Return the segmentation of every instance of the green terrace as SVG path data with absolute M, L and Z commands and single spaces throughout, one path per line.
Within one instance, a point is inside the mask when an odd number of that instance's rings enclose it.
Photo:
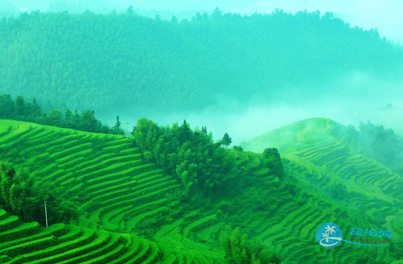
M 348 262 L 350 258 L 371 253 L 368 248 L 345 244 L 337 250 L 328 250 L 318 246 L 314 234 L 319 226 L 327 222 L 334 222 L 344 231 L 354 226 L 371 227 L 381 227 L 373 219 L 385 214 L 392 215 L 402 214 L 401 210 L 394 206 L 398 192 L 393 185 L 400 183 L 400 178 L 381 165 L 365 157 L 353 153 L 340 142 L 327 137 L 330 122 L 314 132 L 325 134 L 317 145 L 310 137 L 308 131 L 296 138 L 310 140 L 296 145 L 297 149 L 286 146 L 289 151 L 281 155 L 287 177 L 280 179 L 272 174 L 270 168 L 264 166 L 265 161 L 262 155 L 247 151 L 229 150 L 238 167 L 243 167 L 250 172 L 251 184 L 236 196 L 214 201 L 209 208 L 186 206 L 178 199 L 183 187 L 180 181 L 144 160 L 141 153 L 123 136 L 82 132 L 8 120 L 0 120 L 0 160 L 10 160 L 18 166 L 25 166 L 31 168 L 31 173 L 55 184 L 58 191 L 66 197 L 78 200 L 83 196 L 87 199 L 79 206 L 84 212 L 76 225 L 66 225 L 54 223 L 47 229 L 42 228 L 36 223 L 24 223 L 0 210 L 0 261 L 7 263 L 133 263 L 224 263 L 224 254 L 219 241 L 219 234 L 225 224 L 241 227 L 242 231 L 261 240 L 265 245 L 272 246 L 277 250 L 285 263 L 301 263 L 309 260 L 313 263 Z M 376 199 L 363 202 L 363 197 L 369 197 L 368 189 L 374 191 Z M 391 217 L 386 224 L 391 227 L 395 226 L 396 219 Z M 236 211 L 231 211 L 229 205 L 236 204 Z M 338 188 L 329 196 L 329 189 Z
M 19 219 L 12 216 L 7 215 L 4 210 L 0 210 L 0 260 L 4 263 L 84 263 L 153 263 L 162 260 L 162 263 L 211 263 L 212 259 L 208 255 L 198 254 L 185 249 L 179 249 L 161 243 L 157 243 L 138 237 L 134 234 L 109 232 L 101 229 L 95 229 L 63 224 L 55 224 L 45 228 L 40 227 L 37 222 L 23 224 Z M 223 263 L 216 259 L 216 263 Z

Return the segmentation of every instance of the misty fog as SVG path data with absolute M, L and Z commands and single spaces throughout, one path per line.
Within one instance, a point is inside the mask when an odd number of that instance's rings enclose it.
M 303 94 L 304 87 L 289 87 L 282 93 L 275 93 L 271 98 L 261 98 L 257 94 L 255 100 L 244 102 L 236 101 L 223 95 L 218 98 L 221 105 L 207 108 L 198 113 L 191 112 L 169 113 L 163 116 L 154 114 L 149 110 L 132 112 L 127 105 L 127 112 L 119 113 L 123 122 L 129 121 L 131 130 L 137 119 L 143 116 L 165 126 L 174 122 L 180 123 L 185 119 L 193 126 L 207 126 L 208 130 L 213 132 L 214 138 L 219 140 L 226 131 L 232 137 L 234 145 L 247 140 L 271 130 L 302 119 L 313 117 L 324 117 L 332 119 L 343 124 L 351 124 L 358 128 L 359 122 L 371 121 L 392 128 L 399 134 L 403 134 L 403 126 L 401 122 L 403 114 L 402 104 L 403 100 L 402 83 L 398 81 L 377 80 L 368 75 L 357 72 L 352 72 L 330 85 L 316 88 L 317 93 L 310 95 Z M 2 0 L 0 4 L 1 12 L 5 15 L 15 15 L 21 12 L 27 12 L 38 9 L 42 11 L 57 11 L 82 12 L 88 9 L 96 13 L 108 13 L 114 10 L 122 12 L 132 5 L 135 11 L 142 15 L 153 16 L 157 14 L 166 20 L 175 14 L 179 19 L 190 18 L 197 12 L 210 12 L 217 7 L 226 12 L 235 12 L 243 14 L 250 14 L 254 12 L 265 13 L 270 13 L 277 8 L 282 9 L 286 12 L 295 13 L 300 10 L 330 12 L 352 26 L 356 25 L 365 29 L 377 28 L 381 36 L 398 42 L 403 40 L 402 28 L 403 20 L 399 12 L 403 7 L 403 1 L 382 1 L 378 0 L 366 1 L 295 1 L 264 1 L 260 0 L 248 1 L 186 1 L 188 2 L 155 0 L 149 1 L 132 1 L 128 0 L 112 1 L 98 1 L 90 0 L 83 2 L 79 1 L 53 0 L 34 1 L 18 0 L 8 1 Z M 109 115 L 96 115 L 111 126 L 115 123 L 115 114 Z
M 148 110 L 141 112 L 132 112 L 128 115 L 121 115 L 122 120 L 128 120 L 131 128 L 135 124 L 137 119 L 144 116 L 162 125 L 170 125 L 174 122 L 182 123 L 184 119 L 193 127 L 198 126 L 206 126 L 208 130 L 213 132 L 214 139 L 219 141 L 226 132 L 232 137 L 233 145 L 239 145 L 242 141 L 246 141 L 272 130 L 303 119 L 317 117 L 328 118 L 345 125 L 353 125 L 358 129 L 359 123 L 369 121 L 373 123 L 383 125 L 387 128 L 391 128 L 398 134 L 403 135 L 403 125 L 401 121 L 403 116 L 403 83 L 399 81 L 378 80 L 366 74 L 358 72 L 352 72 L 345 75 L 337 81 L 326 87 L 314 87 L 317 93 L 305 95 L 306 99 L 301 101 L 304 91 L 304 87 L 289 87 L 278 93 L 273 93 L 273 97 L 265 98 L 258 97 L 250 102 L 239 102 L 228 98 L 223 95 L 218 98 L 220 106 L 206 108 L 201 113 L 187 112 L 173 113 L 162 116 L 158 114 L 154 114 Z M 108 123 L 112 125 L 115 117 L 107 117 Z

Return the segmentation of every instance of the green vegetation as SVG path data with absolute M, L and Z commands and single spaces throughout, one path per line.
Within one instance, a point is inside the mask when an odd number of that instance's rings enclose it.
M 44 214 L 44 202 L 47 201 L 48 213 L 47 215 L 50 222 L 55 223 L 68 223 L 72 220 L 77 220 L 80 214 L 76 205 L 66 199 L 59 197 L 57 193 L 53 193 L 50 191 L 52 183 L 48 182 L 42 182 L 34 177 L 32 177 L 26 169 L 20 166 L 17 171 L 16 171 L 12 163 L 0 161 L 0 206 L 9 212 L 21 217 L 25 221 L 38 221 L 42 226 L 46 226 Z
M 232 230 L 230 226 L 226 226 L 225 230 L 221 231 L 220 240 L 226 254 L 226 258 L 230 264 L 241 264 L 245 263 L 258 264 L 280 264 L 281 260 L 276 253 L 271 251 L 266 247 L 260 244 L 258 241 L 254 240 L 252 243 L 248 242 L 248 238 L 247 234 L 241 234 L 239 227 Z
M 116 134 L 123 135 L 124 133 L 121 127 L 121 123 L 118 115 L 116 125 L 110 129 L 107 125 L 103 125 L 100 121 L 95 118 L 93 110 L 86 110 L 80 116 L 76 109 L 74 114 L 68 109 L 67 109 L 63 118 L 60 111 L 51 108 L 47 113 L 43 113 L 35 98 L 32 99 L 32 103 L 26 102 L 23 96 L 17 96 L 15 100 L 12 100 L 10 94 L 0 94 L 0 118 L 14 119 L 17 120 L 33 122 L 46 125 L 75 129 L 83 131 Z
M 403 155 L 403 142 L 401 138 L 391 129 L 387 129 L 382 125 L 375 125 L 368 121 L 366 124 L 360 123 L 359 129 L 361 133 L 361 137 L 359 141 L 361 148 L 361 152 L 365 155 L 376 160 L 381 163 L 389 167 L 393 168 L 403 174 L 403 161 L 402 163 Z
M 225 133 L 221 141 L 221 144 L 225 146 L 227 148 L 232 142 L 232 140 L 227 133 Z
M 95 118 L 95 113 L 123 112 L 131 105 L 131 111 L 150 109 L 156 112 L 193 111 L 214 105 L 222 95 L 245 104 L 254 97 L 275 99 L 290 87 L 306 87 L 301 99 L 313 92 L 318 96 L 327 91 L 313 90 L 317 83 L 322 87 L 349 72 L 358 71 L 379 78 L 400 79 L 396 71 L 403 58 L 403 50 L 380 38 L 377 30 L 365 31 L 357 27 L 353 28 L 331 14 L 299 12 L 294 15 L 278 10 L 269 15 L 255 14 L 247 16 L 224 14 L 217 8 L 211 15 L 197 13 L 190 21 L 151 19 L 139 16 L 130 7 L 126 13 L 96 14 L 89 12 L 79 14 L 34 12 L 0 20 L 0 93 L 0 112 L 0 263 L 175 263 L 179 264 L 308 263 L 389 263 L 403 258 L 403 234 L 403 195 L 399 186 L 403 185 L 402 140 L 390 129 L 369 123 L 361 124 L 358 131 L 327 119 L 307 119 L 270 132 L 241 145 L 229 148 L 233 140 L 227 133 L 216 143 L 206 127 L 191 129 L 187 122 L 163 127 L 146 118 L 139 119 L 129 138 L 124 136 L 119 115 L 111 129 Z M 344 243 L 335 250 L 328 250 L 318 245 L 314 233 L 324 222 L 334 222 L 343 230 L 343 239 L 349 239 L 351 227 L 371 228 L 393 231 L 392 245 L 376 249 Z M 44 209 L 41 205 L 46 201 L 50 228 L 45 228 Z M 71 109 L 58 100 L 67 101 Z
M 403 60 L 403 51 L 381 38 L 376 29 L 367 30 L 351 26 L 329 13 L 321 14 L 317 11 L 310 13 L 301 11 L 291 15 L 278 9 L 269 15 L 256 13 L 248 16 L 223 12 L 217 9 L 210 15 L 197 13 L 191 20 L 171 21 L 142 17 L 129 10 L 125 13 L 97 14 L 86 12 L 80 14 L 31 12 L 22 14 L 16 18 L 3 19 L 0 23 L 0 94 L 12 91 L 13 95 L 35 96 L 43 102 L 53 98 L 55 109 L 62 109 L 61 99 L 73 109 L 92 109 L 101 114 L 110 112 L 125 113 L 128 106 L 137 110 L 152 109 L 156 111 L 197 110 L 217 103 L 217 91 L 244 104 L 255 95 L 273 100 L 277 94 L 293 86 L 307 84 L 301 97 L 314 92 L 317 96 L 327 91 L 313 88 L 318 84 L 322 87 L 350 71 L 360 71 L 377 77 L 388 75 L 399 78 L 394 72 Z
M 403 258 L 401 249 L 402 239 L 399 235 L 403 227 L 398 219 L 402 213 L 403 197 L 399 188 L 403 183 L 403 175 L 393 169 L 363 155 L 365 152 L 361 132 L 357 131 L 352 127 L 346 127 L 328 119 L 312 118 L 291 124 L 263 135 L 242 145 L 247 150 L 260 151 L 266 146 L 276 146 L 282 154 L 285 175 L 294 182 L 298 182 L 298 188 L 309 189 L 316 195 L 322 195 L 338 213 L 334 223 L 338 224 L 342 229 L 350 233 L 349 227 L 358 226 L 371 226 L 393 231 L 392 245 L 376 251 L 361 248 L 352 249 L 345 250 L 339 249 L 327 259 L 339 259 L 341 264 L 348 255 L 350 263 L 389 263 L 394 260 Z M 387 138 L 380 137 L 378 141 L 381 145 L 379 149 L 385 148 L 389 140 L 396 138 L 391 131 L 384 131 L 383 127 L 378 127 L 379 135 L 388 134 Z M 314 217 L 321 219 L 323 206 L 320 206 L 320 212 L 309 214 L 308 220 Z M 303 206 L 313 207 L 312 201 L 308 196 L 304 198 Z M 343 219 L 360 216 L 360 220 L 356 219 L 346 225 Z M 311 228 L 312 224 L 307 224 L 307 227 L 302 230 L 304 237 L 308 235 L 305 230 Z M 328 217 L 320 222 L 333 222 Z M 350 208 L 345 212 L 340 212 L 341 208 Z M 368 138 L 372 140 L 377 138 L 375 134 Z M 303 220 L 302 216 L 291 223 Z M 289 219 L 296 216 L 290 213 Z M 369 123 L 368 128 L 375 127 Z M 382 158 L 382 152 L 377 157 Z
M 80 217 L 69 225 L 50 221 L 50 229 L 44 229 L 36 222 L 21 222 L 18 218 L 0 210 L 0 261 L 16 263 L 22 259 L 36 263 L 68 262 L 68 258 L 81 263 L 158 263 L 238 263 L 243 257 L 254 263 L 279 263 L 272 251 L 285 263 L 329 262 L 358 264 L 368 258 L 392 262 L 403 257 L 400 249 L 403 239 L 399 234 L 402 211 L 401 206 L 403 198 L 397 186 L 402 184 L 403 178 L 378 162 L 359 154 L 351 138 L 341 125 L 326 119 L 307 119 L 269 133 L 258 141 L 259 154 L 244 150 L 240 147 L 226 148 L 220 142 L 214 143 L 206 128 L 191 130 L 188 123 L 162 127 L 147 119 L 140 119 L 133 131 L 135 140 L 116 135 L 84 132 L 11 120 L 0 120 L 0 160 L 13 162 L 16 175 L 30 169 L 30 176 L 39 184 L 48 185 L 52 194 L 57 193 L 61 198 L 79 204 Z M 393 230 L 392 244 L 377 251 L 345 243 L 334 250 L 328 250 L 318 245 L 314 235 L 318 227 L 326 222 L 334 222 L 343 230 L 343 238 L 348 239 L 351 227 L 374 228 L 378 230 Z M 221 171 L 215 166 L 201 166 L 219 164 L 223 167 L 221 177 L 232 188 L 213 186 L 211 195 L 206 195 L 200 187 L 187 189 L 176 170 L 183 164 L 184 172 L 191 169 L 185 161 L 185 154 L 192 165 L 196 163 L 197 175 L 192 179 L 209 180 L 207 173 L 217 174 Z M 255 146 L 253 141 L 246 144 L 245 149 Z M 239 227 L 233 230 L 225 226 Z M 154 153 L 160 153 L 157 159 Z
M 207 135 L 207 130 L 204 126 L 202 130 L 196 129 L 193 131 L 185 120 L 180 127 L 176 122 L 170 127 L 160 127 L 155 123 L 145 118 L 140 118 L 134 128 L 133 135 L 138 145 L 144 152 L 145 158 L 154 162 L 168 173 L 176 175 L 182 183 L 185 190 L 185 200 L 191 197 L 193 198 L 200 194 L 205 197 L 223 197 L 233 195 L 240 192 L 247 186 L 252 183 L 250 176 L 251 172 L 243 167 L 238 167 L 235 159 L 232 154 L 234 150 L 227 150 L 220 147 L 222 144 L 226 147 L 232 142 L 227 133 L 225 133 L 223 140 L 217 143 L 213 142 L 211 133 Z M 265 153 L 264 158 L 269 159 L 264 161 L 266 166 L 276 168 L 272 171 L 277 176 L 282 176 L 283 174 L 280 157 L 274 148 L 273 153 L 277 153 L 277 156 L 273 156 L 272 153 Z
M 236 214 L 238 205 L 219 199 L 215 205 L 207 200 L 212 197 L 201 198 L 198 194 L 194 196 L 193 203 L 179 202 L 185 190 L 180 179 L 173 178 L 153 165 L 142 160 L 142 156 L 129 140 L 120 135 L 111 135 L 82 132 L 8 120 L 0 120 L 0 159 L 15 162 L 16 171 L 25 167 L 30 169 L 32 177 L 40 184 L 54 183 L 48 186 L 53 193 L 57 193 L 75 203 L 79 203 L 82 212 L 76 224 L 80 227 L 92 229 L 104 229 L 116 232 L 137 234 L 166 245 L 179 247 L 181 254 L 169 253 L 164 249 L 165 254 L 157 253 L 151 244 L 146 244 L 137 251 L 125 253 L 125 257 L 142 255 L 145 259 L 150 255 L 163 259 L 173 254 L 179 263 L 185 262 L 208 263 L 211 257 L 220 263 L 223 261 L 223 253 L 219 251 L 219 240 L 210 238 L 218 235 L 217 225 L 225 218 L 234 225 L 239 224 Z M 274 188 L 278 185 L 278 177 L 271 173 L 263 156 L 241 151 L 221 148 L 219 142 L 216 147 L 227 153 L 226 160 L 233 160 L 233 164 L 251 178 L 245 184 L 251 186 L 253 181 L 263 183 Z M 65 244 L 71 239 L 78 239 L 82 232 L 72 227 L 72 233 L 57 240 Z M 84 241 L 89 243 L 92 236 L 90 235 L 66 247 L 85 246 Z M 28 258 L 48 260 L 47 254 L 32 253 Z M 27 230 L 17 236 L 22 239 L 31 233 Z M 80 256 L 90 251 L 81 250 L 76 253 Z M 189 255 L 187 249 L 198 250 Z M 247 186 L 237 187 L 241 192 Z M 57 258 L 61 261 L 69 254 Z M 192 146 L 193 142 L 188 140 L 187 144 Z M 10 226 L 19 223 L 14 220 Z M 207 147 L 212 142 L 206 141 Z M 249 194 L 244 193 L 243 199 Z M 261 208 L 266 205 L 263 201 Z M 156 246 L 162 250 L 163 246 Z M 174 248 L 170 252 L 179 250 Z M 54 219 L 49 223 L 54 224 Z M 203 204 L 208 206 L 203 208 Z

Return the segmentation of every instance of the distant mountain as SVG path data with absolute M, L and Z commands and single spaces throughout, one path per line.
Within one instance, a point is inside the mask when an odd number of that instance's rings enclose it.
M 292 90 L 301 98 L 319 95 L 328 91 L 311 87 L 321 87 L 349 71 L 361 71 L 380 78 L 397 78 L 395 71 L 403 59 L 403 50 L 380 38 L 376 30 L 365 31 L 357 27 L 353 28 L 331 14 L 299 12 L 294 15 L 278 10 L 269 15 L 255 14 L 246 17 L 236 14 L 223 14 L 218 8 L 211 14 L 196 14 L 191 21 L 173 19 L 168 21 L 137 16 L 131 8 L 125 13 L 97 14 L 86 12 L 80 14 L 58 13 L 23 13 L 17 18 L 3 19 L 0 23 L 0 93 L 10 93 L 14 95 L 35 96 L 41 100 L 65 101 L 70 106 L 79 110 L 93 109 L 97 113 L 136 111 L 140 114 L 148 111 L 165 112 L 184 110 L 199 110 L 217 103 L 223 96 L 244 103 L 252 98 L 267 102 L 286 96 L 289 88 L 305 84 L 303 90 Z

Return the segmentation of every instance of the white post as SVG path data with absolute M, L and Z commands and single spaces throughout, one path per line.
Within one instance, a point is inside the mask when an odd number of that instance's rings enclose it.
M 128 124 L 130 123 L 127 122 L 125 123 L 127 127 L 126 133 L 127 135 L 127 140 L 128 138 L 128 134 L 129 136 L 128 131 Z
M 45 212 L 46 224 L 46 228 L 48 228 L 48 224 L 47 213 L 46 201 L 44 202 L 45 208 Z

